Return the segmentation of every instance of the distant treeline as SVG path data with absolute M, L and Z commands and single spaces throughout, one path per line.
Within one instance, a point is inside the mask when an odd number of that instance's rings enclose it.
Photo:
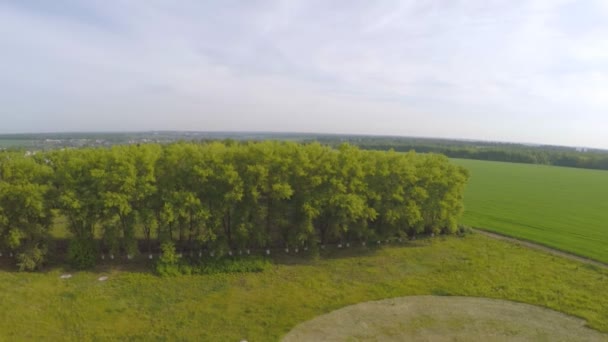
M 155 142 L 163 144 L 181 141 L 215 141 L 219 140 L 252 141 L 274 140 L 304 142 L 318 141 L 323 144 L 336 147 L 343 143 L 349 143 L 367 150 L 391 150 L 406 152 L 412 150 L 422 153 L 432 152 L 443 154 L 452 158 L 472 159 L 550 165 L 594 169 L 608 170 L 608 150 L 565 147 L 567 146 L 539 145 L 429 138 L 328 134 L 304 133 L 240 132 L 196 132 L 158 131 L 156 132 L 89 133 L 83 132 L 65 133 L 5 134 L 0 136 L 0 150 L 23 151 L 48 150 L 78 147 L 94 147 Z
M 608 151 L 582 149 L 578 152 L 575 148 L 552 146 L 528 146 L 520 144 L 509 144 L 440 140 L 436 139 L 392 138 L 376 138 L 366 137 L 360 138 L 342 139 L 338 141 L 330 139 L 321 139 L 325 144 L 336 145 L 345 141 L 367 150 L 393 150 L 401 152 L 414 151 L 421 153 L 440 153 L 452 158 L 457 158 L 520 163 L 539 164 L 590 169 L 608 170 Z
M 0 251 L 13 253 L 20 268 L 26 270 L 37 269 L 57 252 L 50 247 L 51 238 L 49 232 L 55 216 L 63 217 L 72 236 L 68 250 L 69 260 L 77 267 L 92 267 L 100 252 L 137 255 L 139 238 L 149 247 L 172 240 L 180 249 L 215 251 L 217 255 L 236 249 L 303 246 L 313 249 L 319 244 L 412 236 L 423 233 L 453 233 L 463 209 L 463 192 L 469 173 L 441 155 L 366 151 L 344 143 L 335 149 L 316 143 L 264 142 L 227 142 L 154 144 L 59 150 L 29 154 L 21 152 L 0 152 Z

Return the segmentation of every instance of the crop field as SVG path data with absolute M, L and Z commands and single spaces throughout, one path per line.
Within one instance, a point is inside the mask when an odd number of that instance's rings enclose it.
M 153 275 L 143 266 L 102 266 L 93 271 L 73 273 L 70 279 L 61 279 L 63 269 L 51 269 L 41 273 L 20 273 L 7 270 L 8 258 L 1 256 L 0 285 L 0 334 L 3 340 L 143 340 L 270 341 L 279 340 L 296 326 L 323 314 L 357 303 L 412 295 L 467 296 L 503 299 L 541 306 L 584 319 L 590 327 L 606 333 L 608 329 L 608 292 L 604 291 L 608 275 L 607 270 L 475 234 L 463 238 L 441 237 L 410 242 L 374 250 L 359 248 L 326 251 L 324 256 L 316 261 L 300 257 L 278 256 L 274 267 L 262 273 L 184 276 L 164 278 Z M 452 323 L 470 325 L 468 320 Z M 98 281 L 100 276 L 108 276 L 107 281 Z
M 466 211 L 463 220 L 465 224 L 532 241 L 565 251 L 604 262 L 608 262 L 608 171 L 599 171 L 549 166 L 455 159 L 454 162 L 469 169 L 471 177 L 465 193 L 465 201 Z

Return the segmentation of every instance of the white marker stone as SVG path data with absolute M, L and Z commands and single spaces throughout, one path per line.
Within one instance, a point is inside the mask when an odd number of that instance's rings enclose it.
M 72 275 L 70 274 L 64 274 L 59 277 L 62 279 L 68 279 L 72 277 Z
M 362 242 L 362 246 L 366 246 L 366 242 Z
M 103 277 L 99 277 L 98 280 L 99 281 L 103 281 L 101 282 L 108 280 L 108 277 L 106 276 L 101 276 Z
M 149 254 L 149 259 L 152 260 L 153 258 L 153 254 Z
M 247 249 L 246 252 L 248 256 L 250 253 L 250 249 Z
M 267 256 L 268 255 L 270 255 L 270 251 L 268 248 L 266 251 Z
M 102 260 L 105 260 L 105 255 L 102 254 L 101 257 Z
M 381 241 L 378 240 L 377 243 L 378 245 L 381 244 Z
M 289 253 L 289 248 L 285 248 L 285 252 L 288 253 Z
M 228 252 L 229 256 L 232 256 L 232 251 L 230 251 Z
M 128 254 L 127 257 L 128 260 L 131 260 L 132 259 L 132 255 Z
M 110 256 L 110 259 L 114 260 L 112 259 L 114 259 L 114 255 L 112 253 Z

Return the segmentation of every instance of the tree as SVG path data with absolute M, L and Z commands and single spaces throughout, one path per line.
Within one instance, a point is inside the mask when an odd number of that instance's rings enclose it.
M 79 150 L 67 150 L 51 152 L 47 157 L 55 175 L 53 179 L 57 197 L 56 206 L 67 220 L 67 225 L 74 238 L 70 242 L 68 254 L 73 265 L 79 268 L 86 268 L 94 265 L 96 261 L 96 252 L 95 229 L 104 211 L 104 201 L 100 195 L 104 190 L 102 182 L 104 173 L 103 150 L 97 149 L 83 149 Z
M 104 250 L 113 253 L 123 252 L 132 255 L 138 252 L 139 239 L 142 235 L 150 252 L 154 237 L 160 243 L 181 250 L 207 249 L 219 252 L 257 247 L 281 246 L 291 248 L 307 246 L 314 249 L 317 244 L 391 238 L 424 233 L 453 233 L 463 210 L 463 192 L 469 173 L 440 155 L 408 153 L 363 151 L 345 143 L 335 149 L 317 143 L 269 142 L 226 142 L 185 143 L 118 146 L 108 149 L 79 149 L 38 153 L 33 156 L 6 152 L 0 153 L 0 247 L 16 253 L 21 269 L 35 269 L 44 263 L 47 251 L 48 232 L 55 208 L 65 218 L 72 236 L 68 252 L 73 265 L 83 268 L 94 265 L 100 236 Z
M 48 246 L 49 231 L 53 218 L 50 203 L 49 183 L 52 170 L 45 163 L 40 163 L 32 157 L 15 154 L 1 154 L 0 162 L 0 245 L 10 250 L 16 255 L 18 265 L 21 270 L 32 270 L 40 268 L 45 263 Z
M 316 223 L 322 243 L 327 243 L 330 239 L 341 240 L 352 238 L 362 238 L 366 235 L 368 222 L 375 219 L 377 214 L 374 209 L 367 205 L 367 185 L 364 180 L 363 158 L 360 150 L 348 144 L 342 144 L 337 152 L 330 155 L 327 161 L 331 166 L 325 183 L 321 187 L 322 198 L 319 204 L 322 209 Z

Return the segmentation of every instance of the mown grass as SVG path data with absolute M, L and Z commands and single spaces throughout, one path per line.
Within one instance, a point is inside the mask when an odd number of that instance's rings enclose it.
M 357 249 L 334 251 L 317 261 L 293 257 L 281 257 L 271 269 L 263 273 L 202 275 L 161 278 L 146 272 L 123 271 L 112 269 L 75 273 L 72 279 L 59 279 L 62 270 L 56 269 L 43 273 L 19 273 L 0 270 L 0 338 L 8 340 L 87 340 L 102 339 L 236 341 L 243 339 L 251 341 L 270 341 L 279 339 L 297 324 L 342 307 L 360 302 L 412 295 L 454 295 L 508 299 L 547 307 L 586 319 L 593 328 L 608 332 L 608 293 L 605 289 L 608 271 L 475 234 L 464 238 L 453 237 L 419 241 L 372 251 Z M 100 275 L 109 275 L 106 283 L 97 280 Z
M 471 171 L 471 178 L 466 190 L 465 197 L 466 210 L 463 221 L 469 225 L 540 243 L 552 247 L 608 263 L 608 172 L 549 166 L 454 159 L 454 162 L 465 167 Z

